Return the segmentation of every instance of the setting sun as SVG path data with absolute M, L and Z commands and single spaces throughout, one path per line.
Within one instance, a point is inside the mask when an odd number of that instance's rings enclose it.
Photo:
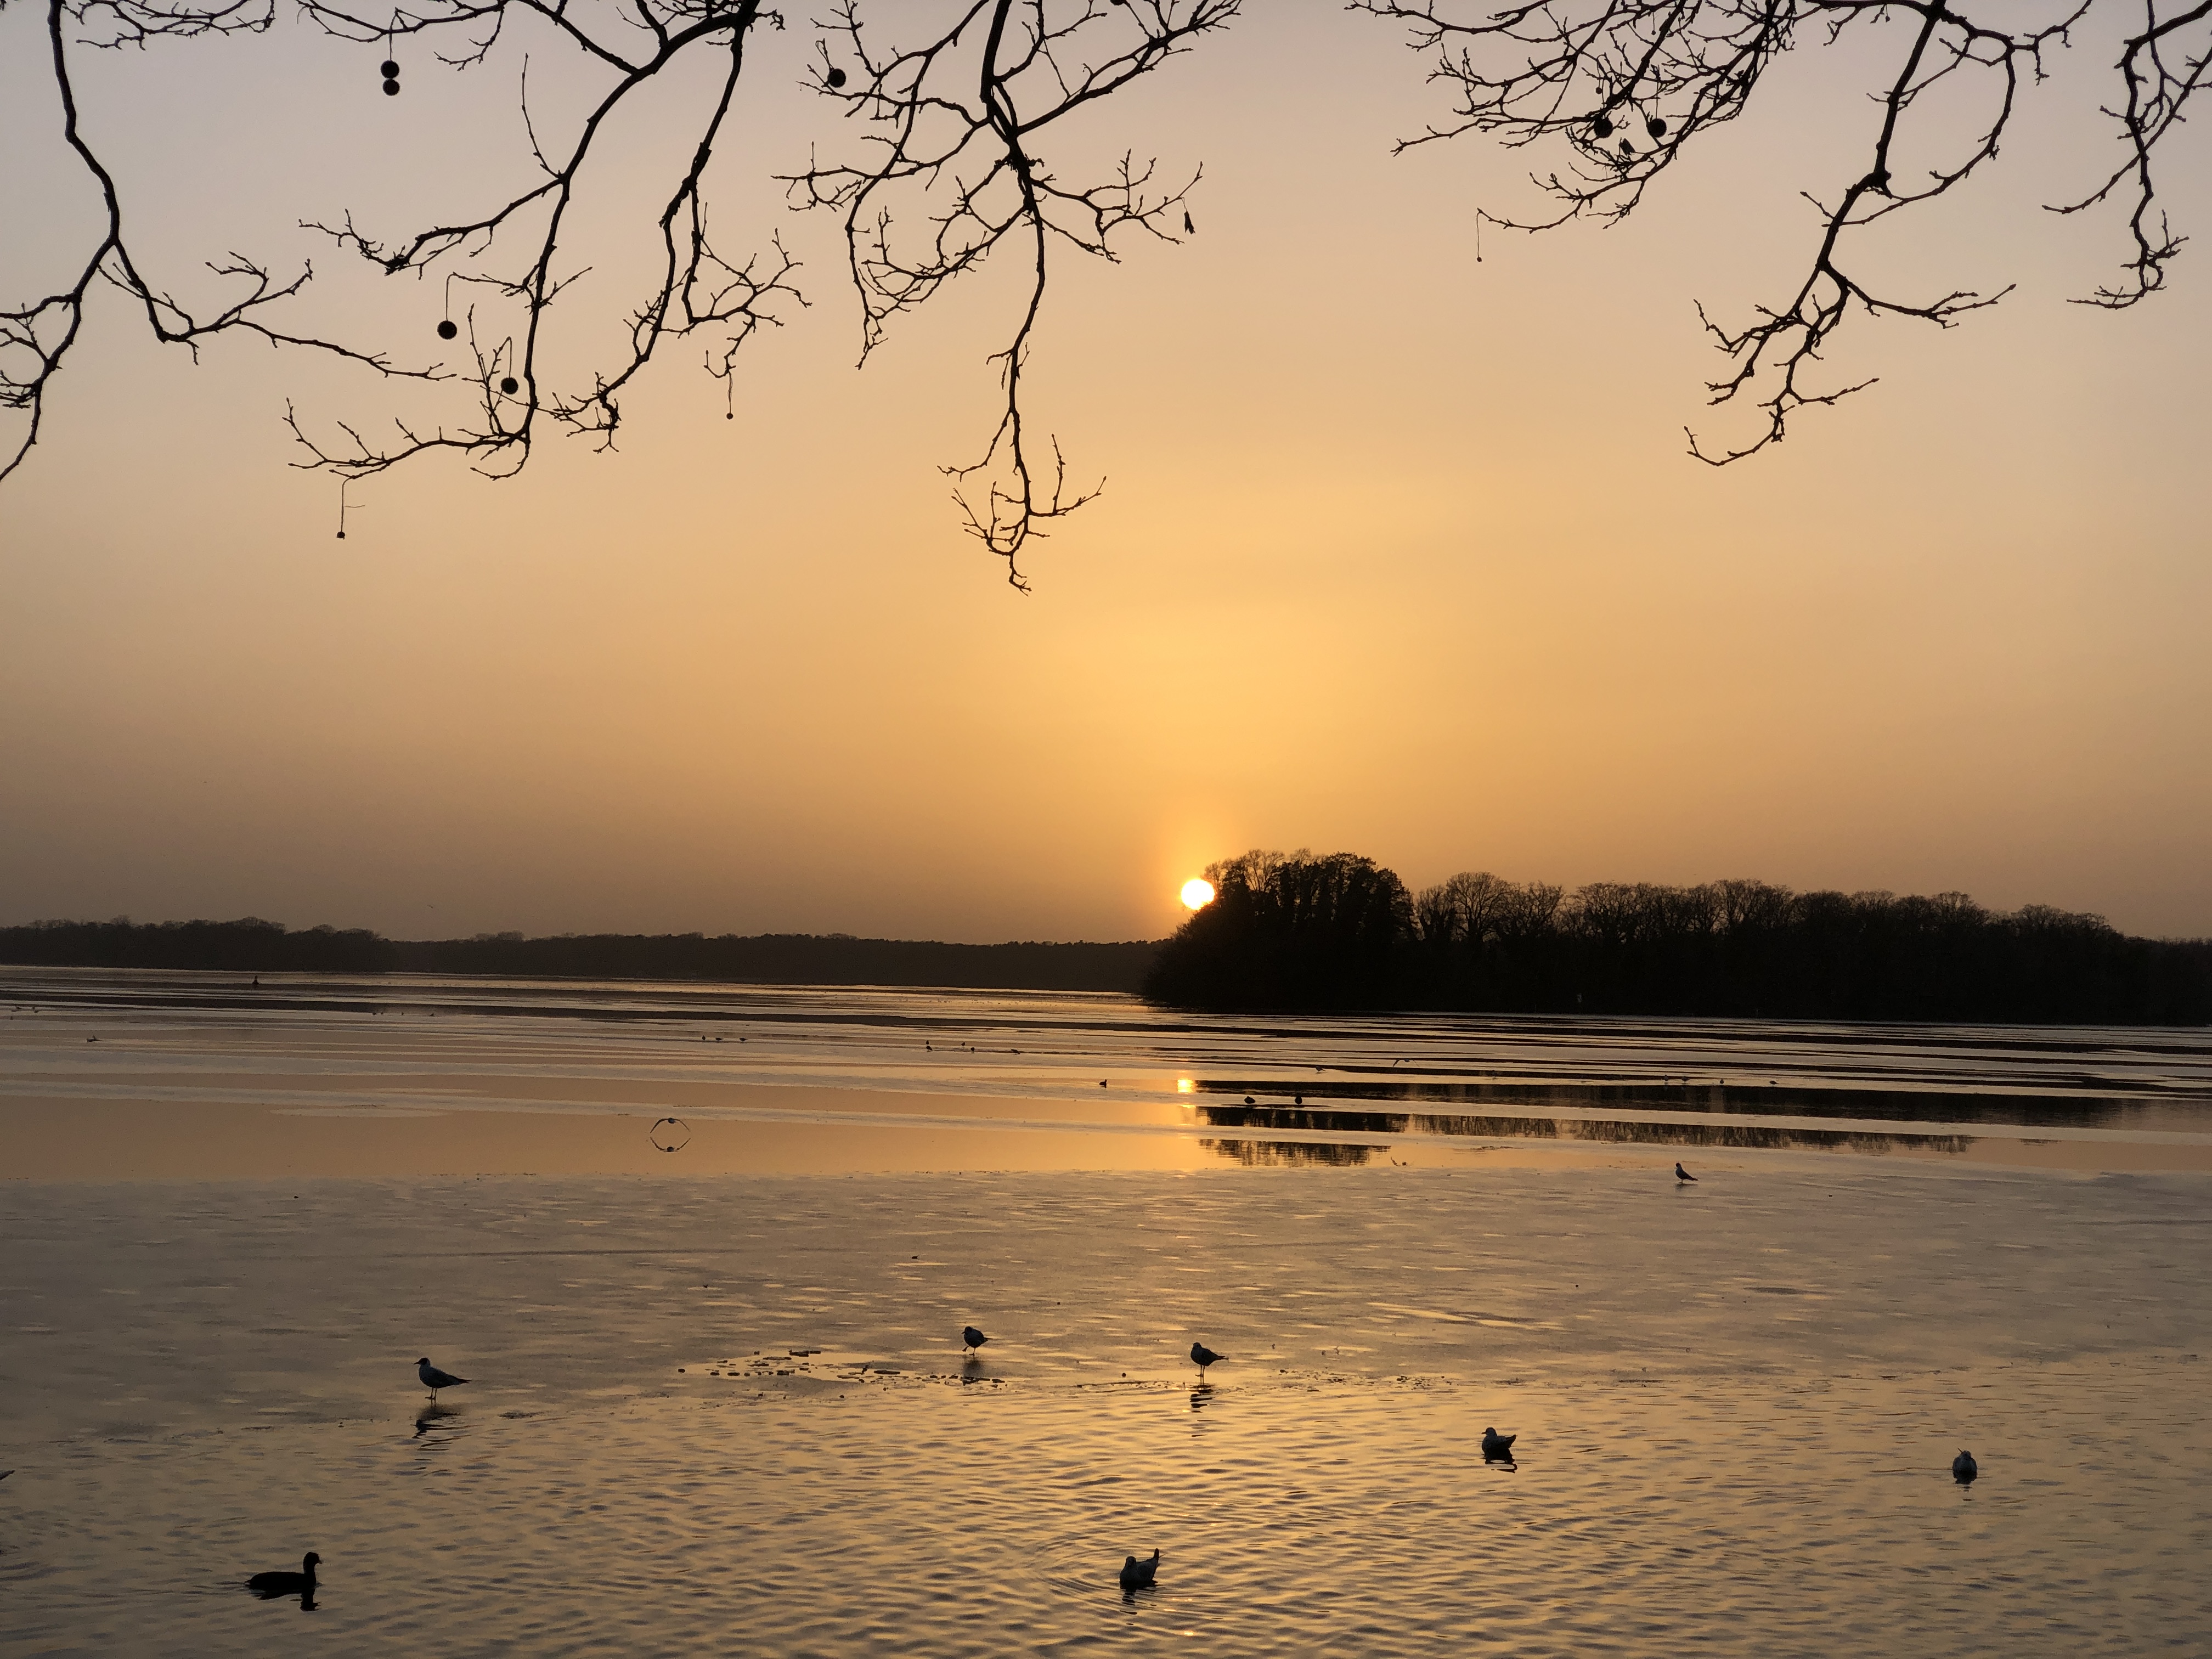
M 1212 884 L 1202 878 L 1194 878 L 1185 883 L 1181 890 L 1181 900 L 1184 906 L 1194 912 L 1212 902 L 1216 895 Z

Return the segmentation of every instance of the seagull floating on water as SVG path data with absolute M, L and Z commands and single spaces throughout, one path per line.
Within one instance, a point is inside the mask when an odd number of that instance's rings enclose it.
M 1156 1548 L 1149 1560 L 1141 1561 L 1133 1555 L 1126 1557 L 1118 1576 L 1120 1586 L 1126 1590 L 1153 1587 L 1161 1553 Z
M 1679 1161 L 1674 1164 L 1674 1175 L 1679 1182 L 1694 1182 L 1698 1179 L 1689 1174 Z
M 1209 1348 L 1200 1342 L 1194 1341 L 1190 1350 L 1190 1358 L 1200 1368 L 1202 1374 L 1212 1364 L 1221 1360 L 1224 1356 Z
M 1486 1460 L 1504 1459 L 1510 1460 L 1512 1455 L 1511 1448 L 1518 1435 L 1499 1435 L 1494 1427 L 1486 1427 L 1481 1439 L 1481 1449 Z
M 1963 1485 L 1971 1483 L 1978 1477 L 1978 1468 L 1976 1461 L 1969 1451 L 1961 1449 L 1952 1462 L 1951 1471 L 1955 1480 Z
M 449 1373 L 435 1366 L 425 1357 L 418 1359 L 418 1375 L 422 1384 L 430 1390 L 434 1402 L 440 1389 L 467 1384 L 469 1379 Z
M 317 1587 L 316 1569 L 320 1559 L 317 1553 L 311 1551 L 304 1554 L 301 1571 L 276 1571 L 253 1574 L 246 1582 L 246 1587 L 257 1598 L 270 1599 L 294 1595 L 313 1595 Z
M 976 1327 L 969 1325 L 963 1327 L 962 1340 L 965 1349 L 971 1351 L 978 1349 L 990 1339 Z

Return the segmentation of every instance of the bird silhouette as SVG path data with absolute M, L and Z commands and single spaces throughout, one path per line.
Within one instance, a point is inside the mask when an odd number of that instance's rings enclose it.
M 1978 1475 L 1978 1468 L 1975 1459 L 1968 1450 L 1961 1449 L 1952 1462 L 1951 1469 L 1954 1478 L 1961 1485 L 1971 1484 Z
M 295 1595 L 312 1597 L 317 1587 L 316 1569 L 321 1557 L 311 1550 L 304 1555 L 301 1571 L 277 1571 L 256 1573 L 246 1581 L 246 1586 L 252 1594 L 263 1600 Z
M 1494 1427 L 1486 1427 L 1481 1439 L 1481 1450 L 1486 1460 L 1510 1460 L 1512 1456 L 1511 1448 L 1518 1435 L 1499 1435 Z
M 439 1389 L 467 1384 L 469 1379 L 449 1373 L 435 1366 L 425 1357 L 418 1359 L 418 1376 L 423 1385 L 430 1390 L 434 1403 Z
M 1119 1583 L 1124 1590 L 1153 1587 L 1161 1553 L 1156 1548 L 1149 1560 L 1141 1561 L 1133 1555 L 1126 1557 L 1118 1576 Z
M 1674 1164 L 1674 1175 L 1679 1182 L 1686 1182 L 1694 1183 L 1698 1178 L 1689 1174 L 1679 1161 Z
M 978 1349 L 990 1339 L 976 1327 L 970 1325 L 963 1327 L 962 1336 L 964 1349 L 971 1351 Z
M 1200 1342 L 1194 1341 L 1190 1350 L 1190 1358 L 1200 1368 L 1202 1375 L 1211 1364 L 1223 1359 L 1224 1356 L 1209 1348 Z

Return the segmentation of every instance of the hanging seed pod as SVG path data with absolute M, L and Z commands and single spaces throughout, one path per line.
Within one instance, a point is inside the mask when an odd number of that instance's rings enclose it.
M 380 65 L 380 74 L 386 79 L 396 79 L 400 72 L 400 67 L 395 61 L 386 60 Z
M 386 78 L 382 84 L 384 93 L 388 96 L 397 95 L 400 90 L 399 82 L 395 78 Z
M 436 331 L 441 339 L 451 340 L 457 337 L 458 331 L 457 325 L 449 319 L 438 323 Z
M 501 392 L 504 394 L 510 396 L 515 395 L 520 388 L 519 381 L 512 375 L 502 378 L 499 384 Z
M 1619 147 L 1620 154 L 1625 157 L 1631 157 L 1634 155 L 1635 150 L 1632 142 L 1625 137 L 1620 140 Z
M 841 88 L 846 84 L 848 79 L 847 73 L 841 68 L 833 67 L 829 70 L 825 78 L 829 86 L 833 89 Z
M 1668 130 L 1668 122 L 1662 118 L 1653 117 L 1646 122 L 1648 134 L 1655 140 L 1663 138 Z
M 1596 137 L 1601 140 L 1610 137 L 1613 131 L 1613 125 L 1606 114 L 1601 113 L 1595 119 L 1592 125 L 1592 129 Z

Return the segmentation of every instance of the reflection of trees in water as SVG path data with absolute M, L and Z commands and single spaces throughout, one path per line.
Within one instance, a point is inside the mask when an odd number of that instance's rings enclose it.
M 1454 1083 L 1425 1079 L 1347 1080 L 1332 1077 L 1324 1086 L 1327 1099 L 1358 1105 L 1392 1103 L 1495 1106 L 1538 1111 L 1559 1108 L 1654 1110 L 1999 1123 L 2039 1127 L 2155 1127 L 2144 1100 L 2085 1096 L 1760 1085 L 1729 1087 L 1706 1083 L 1674 1085 L 1643 1081 L 1613 1083 Z M 1208 1108 L 1217 1121 L 1267 1121 L 1271 1127 L 1364 1127 L 1397 1133 L 1413 1120 L 1406 1115 L 1263 1105 L 1249 1109 L 1285 1115 L 1244 1120 L 1220 1116 L 1233 1107 Z M 1195 1092 L 1241 1097 L 1283 1091 L 1280 1079 L 1195 1079 Z M 1316 1121 L 1310 1126 L 1289 1114 L 1302 1110 Z M 1324 1089 L 1307 1089 L 1307 1097 L 1324 1094 Z
M 1901 1149 L 1959 1154 L 1973 1144 L 1975 1136 L 1904 1134 L 1761 1127 L 1728 1122 L 1680 1124 L 1519 1117 L 1421 1116 L 1410 1121 L 1418 1132 L 1456 1136 L 1535 1138 L 1618 1144 L 1647 1144 L 1681 1146 L 1771 1150 L 1836 1149 L 1878 1153 Z
M 1210 1124 L 1223 1127 L 1256 1126 L 1279 1129 L 1297 1129 L 1356 1133 L 1403 1133 L 1414 1120 L 1405 1115 L 1267 1105 L 1205 1105 L 1197 1108 Z
M 1372 1133 L 1417 1133 L 1471 1138 L 1508 1138 L 1758 1150 L 1832 1149 L 1879 1153 L 1899 1149 L 1959 1154 L 1972 1145 L 1976 1137 L 1758 1127 L 1722 1120 L 1689 1124 L 1559 1119 L 1550 1117 L 1330 1112 L 1309 1109 L 1210 1105 L 1197 1109 L 1209 1123 L 1219 1126 Z M 1230 1153 L 1245 1164 L 1291 1163 L 1361 1164 L 1368 1160 L 1375 1148 L 1357 1146 L 1208 1140 L 1207 1146 L 1273 1149 L 1268 1152 Z
M 1249 1167 L 1304 1165 L 1315 1164 L 1343 1167 L 1363 1165 L 1370 1160 L 1376 1149 L 1357 1144 L 1262 1141 L 1208 1139 L 1199 1142 L 1202 1147 Z

